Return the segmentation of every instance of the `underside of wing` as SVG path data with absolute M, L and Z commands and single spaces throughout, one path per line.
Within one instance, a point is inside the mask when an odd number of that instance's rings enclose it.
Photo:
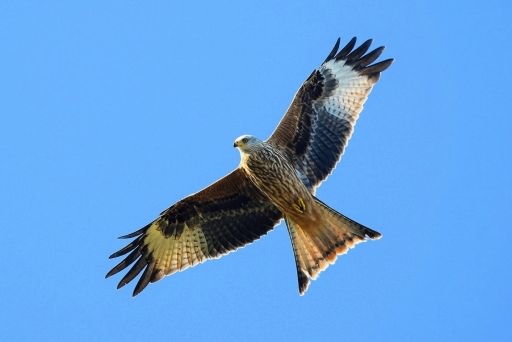
M 133 293 L 134 296 L 141 292 L 150 282 L 155 282 L 163 277 L 196 265 L 210 259 L 220 257 L 257 239 L 273 228 L 283 216 L 247 178 L 243 170 L 237 169 L 231 173 L 205 189 L 178 202 L 166 210 L 155 220 L 141 229 L 120 238 L 135 238 L 132 242 L 111 256 L 113 258 L 129 254 L 108 273 L 107 278 L 133 265 L 119 283 L 119 289 L 131 281 L 142 272 Z
M 343 153 L 351 136 L 356 122 L 367 98 L 374 84 L 378 81 L 381 72 L 388 68 L 394 60 L 390 59 L 375 63 L 385 47 L 380 47 L 367 52 L 373 40 L 366 40 L 362 45 L 355 49 L 356 38 L 353 38 L 346 46 L 339 50 L 340 40 L 338 39 L 334 47 L 322 65 L 312 73 L 297 92 L 287 112 L 270 138 L 268 142 L 281 149 L 285 153 L 301 175 L 306 185 L 313 190 L 330 174 Z

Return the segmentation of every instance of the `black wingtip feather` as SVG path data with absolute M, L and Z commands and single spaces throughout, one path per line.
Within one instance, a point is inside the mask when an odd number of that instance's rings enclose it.
M 366 75 L 376 81 L 379 77 L 381 72 L 387 69 L 392 63 L 394 59 L 387 59 L 372 65 L 373 62 L 378 59 L 384 50 L 384 46 L 381 46 L 367 53 L 368 50 L 373 42 L 373 40 L 369 39 L 364 42 L 358 47 L 354 49 L 357 40 L 354 36 L 339 52 L 335 52 L 339 46 L 340 39 L 338 39 L 334 48 L 329 54 L 324 63 L 330 60 L 335 59 L 336 62 L 340 61 L 345 61 L 345 64 L 350 66 L 362 75 Z
M 375 61 L 382 53 L 384 49 L 384 45 L 375 49 L 363 56 L 358 60 L 354 64 L 355 67 L 360 68 L 366 67 Z
M 147 225 L 136 231 L 129 234 L 118 237 L 120 239 L 127 239 L 137 237 L 137 236 L 142 234 L 150 227 L 153 222 L 151 222 L 151 223 Z
M 153 271 L 155 266 L 155 262 L 150 262 L 147 266 L 142 275 L 139 279 L 132 294 L 133 297 L 137 296 L 140 292 L 142 292 L 149 283 L 152 277 Z
M 354 37 L 335 55 L 337 56 L 334 57 L 336 61 L 338 61 L 342 59 L 346 59 L 347 55 L 351 52 L 354 47 L 358 38 Z
M 347 64 L 352 64 L 355 62 L 365 54 L 371 45 L 373 41 L 372 39 L 368 39 L 362 44 L 357 48 L 350 53 L 346 58 L 347 62 Z
M 323 63 L 325 63 L 334 58 L 339 48 L 340 42 L 340 38 L 338 38 L 333 48 Z
M 141 249 L 136 249 L 113 268 L 107 273 L 106 278 L 107 278 L 115 274 L 116 274 L 124 269 L 133 262 L 142 254 L 140 250 Z
M 144 257 L 140 257 L 137 261 L 125 275 L 120 281 L 118 285 L 118 289 L 122 287 L 130 282 L 146 267 L 147 263 L 146 259 Z
M 363 68 L 359 71 L 361 75 L 366 75 L 370 77 L 378 77 L 378 76 L 381 72 L 385 70 L 393 63 L 394 59 L 387 59 L 385 60 L 377 63 Z
M 126 254 L 130 252 L 139 246 L 143 237 L 142 235 L 140 236 L 124 247 L 120 250 L 114 253 L 109 256 L 109 259 L 112 259 Z

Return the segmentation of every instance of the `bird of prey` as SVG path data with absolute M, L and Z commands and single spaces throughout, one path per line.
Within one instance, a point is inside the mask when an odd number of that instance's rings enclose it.
M 372 40 L 368 40 L 356 48 L 355 36 L 340 50 L 340 38 L 322 64 L 312 72 L 297 92 L 288 110 L 271 136 L 264 141 L 248 134 L 235 139 L 234 145 L 240 152 L 240 164 L 234 171 L 200 191 L 182 199 L 161 213 L 159 217 L 139 230 L 120 238 L 134 240 L 109 258 L 114 258 L 129 254 L 107 273 L 107 278 L 134 264 L 120 281 L 117 288 L 123 287 L 142 272 L 133 292 L 134 297 L 150 283 L 208 260 L 218 258 L 258 239 L 274 228 L 282 218 L 286 222 L 295 258 L 298 280 L 299 293 L 303 295 L 313 279 L 349 249 L 366 240 L 380 238 L 381 234 L 352 220 L 336 211 L 315 197 L 315 191 L 335 167 L 346 147 L 367 97 L 383 71 L 389 67 L 393 60 L 388 59 L 375 63 L 385 47 L 379 47 L 368 53 Z

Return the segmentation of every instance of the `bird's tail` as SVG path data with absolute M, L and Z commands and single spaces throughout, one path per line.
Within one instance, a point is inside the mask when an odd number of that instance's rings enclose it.
M 309 285 L 310 279 L 315 280 L 319 273 L 335 262 L 338 255 L 344 254 L 355 245 L 368 239 L 379 239 L 381 234 L 354 221 L 337 212 L 319 200 L 315 198 L 316 205 L 315 212 L 316 220 L 309 220 L 301 222 L 295 218 L 294 221 L 286 216 L 286 221 L 293 248 L 298 275 L 299 291 L 302 296 L 305 293 Z

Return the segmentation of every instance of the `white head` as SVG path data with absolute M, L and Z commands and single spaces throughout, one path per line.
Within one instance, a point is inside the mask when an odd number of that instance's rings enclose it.
M 257 148 L 261 145 L 262 141 L 255 137 L 250 135 L 242 135 L 236 139 L 233 146 L 239 148 L 240 152 L 248 153 L 252 152 L 255 148 Z

